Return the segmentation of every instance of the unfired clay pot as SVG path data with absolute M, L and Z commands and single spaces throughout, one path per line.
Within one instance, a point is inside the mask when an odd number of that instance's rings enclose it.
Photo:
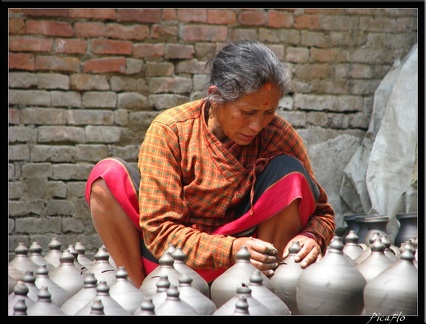
M 229 268 L 212 282 L 210 289 L 211 300 L 216 304 L 217 308 L 221 307 L 226 302 L 230 299 L 235 296 L 235 290 L 243 284 L 248 286 L 250 282 L 250 277 L 257 268 L 250 263 L 250 254 L 246 246 L 244 246 L 236 253 L 236 263 Z M 262 273 L 263 284 L 272 291 L 274 290 L 269 278 Z
M 394 263 L 388 268 L 375 277 L 375 278 L 368 282 L 364 290 L 365 311 L 367 315 L 379 314 L 384 315 L 392 315 L 396 314 L 409 315 L 418 315 L 418 269 L 413 265 L 414 256 L 411 251 L 407 249 L 402 252 L 399 260 Z
M 301 248 L 299 241 L 293 241 L 289 249 L 289 254 L 282 264 L 279 265 L 274 274 L 270 280 L 272 285 L 273 285 L 275 294 L 287 305 L 290 310 L 292 315 L 298 315 L 299 311 L 297 307 L 296 294 L 296 284 L 298 279 L 300 275 L 304 269 L 302 269 L 299 262 L 295 262 L 294 258 Z
M 321 260 L 308 266 L 301 274 L 296 285 L 296 294 L 297 304 L 301 315 L 360 315 L 363 310 L 363 291 L 366 284 L 366 280 L 359 270 L 352 266 L 343 253 L 343 243 L 340 237 L 335 236 L 331 242 L 330 247 L 328 251 Z

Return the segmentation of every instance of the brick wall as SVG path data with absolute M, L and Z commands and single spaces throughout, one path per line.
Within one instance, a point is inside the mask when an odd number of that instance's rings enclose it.
M 332 134 L 350 133 L 363 134 L 368 128 L 375 90 L 395 60 L 404 56 L 417 41 L 417 9 L 255 9 L 9 9 L 9 250 L 12 254 L 19 241 L 29 246 L 35 240 L 46 250 L 51 237 L 58 236 L 65 247 L 78 241 L 83 242 L 89 252 L 95 252 L 100 245 L 84 197 L 85 180 L 94 164 L 101 159 L 110 156 L 119 156 L 136 164 L 138 149 L 149 123 L 162 110 L 204 96 L 204 65 L 211 52 L 220 48 L 225 42 L 243 38 L 259 40 L 269 45 L 279 57 L 290 66 L 293 76 L 293 90 L 280 102 L 279 113 L 290 121 L 301 132 L 309 130 L 311 136 L 306 139 L 307 145 L 322 138 L 311 134 L 320 128 Z

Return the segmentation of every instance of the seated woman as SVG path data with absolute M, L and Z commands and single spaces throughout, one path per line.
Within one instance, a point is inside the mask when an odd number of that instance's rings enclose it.
M 286 258 L 291 241 L 298 240 L 302 247 L 296 259 L 305 267 L 321 258 L 333 236 L 335 227 L 334 212 L 323 189 L 315 178 L 303 140 L 286 120 L 276 114 L 280 99 L 289 91 L 290 73 L 269 48 L 260 42 L 243 40 L 227 44 L 208 64 L 210 71 L 207 97 L 165 110 L 153 120 L 140 147 L 137 170 L 120 158 L 106 158 L 94 166 L 86 184 L 86 197 L 97 232 L 117 266 L 125 266 L 130 279 L 139 287 L 145 278 L 158 264 L 158 260 L 170 245 L 180 247 L 187 255 L 187 264 L 210 282 L 235 263 L 235 254 L 245 245 L 251 254 L 250 262 L 268 276 L 272 276 L 278 265 L 278 258 Z

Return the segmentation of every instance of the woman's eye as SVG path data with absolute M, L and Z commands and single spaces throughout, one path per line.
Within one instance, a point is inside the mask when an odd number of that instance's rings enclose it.
M 245 111 L 244 113 L 247 115 L 251 116 L 256 114 L 257 111 Z

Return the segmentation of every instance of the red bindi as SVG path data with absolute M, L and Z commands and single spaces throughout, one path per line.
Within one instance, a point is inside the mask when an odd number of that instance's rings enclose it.
M 269 105 L 268 104 L 268 102 L 265 102 L 265 106 Z

